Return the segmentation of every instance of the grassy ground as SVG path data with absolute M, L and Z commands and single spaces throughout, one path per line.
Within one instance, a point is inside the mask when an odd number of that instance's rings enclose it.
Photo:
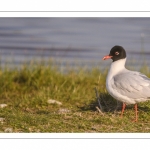
M 132 106 L 128 106 L 126 110 L 123 118 L 120 118 L 120 111 L 116 111 L 115 109 L 117 105 L 116 101 L 106 92 L 105 87 L 105 80 L 107 71 L 100 72 L 97 68 L 90 71 L 85 70 L 81 68 L 77 71 L 70 70 L 70 71 L 64 74 L 60 73 L 56 68 L 52 68 L 51 65 L 47 66 L 42 64 L 32 65 L 28 67 L 24 64 L 20 70 L 16 69 L 11 70 L 8 66 L 3 69 L 0 69 L 0 104 L 7 104 L 7 106 L 3 108 L 0 108 L 0 132 L 54 132 L 84 132 L 104 132 L 150 132 L 150 102 L 147 102 L 139 104 L 139 121 L 135 123 L 131 121 L 134 117 L 134 110 Z M 94 89 L 95 87 L 99 90 L 100 97 L 102 100 L 103 110 L 103 114 L 99 113 L 96 108 L 98 105 L 96 98 Z M 62 104 L 52 103 L 47 103 L 51 99 L 56 100 L 56 102 L 60 102 Z M 141 68 L 143 72 L 147 70 L 146 68 Z M 147 75 L 150 72 L 146 71 Z

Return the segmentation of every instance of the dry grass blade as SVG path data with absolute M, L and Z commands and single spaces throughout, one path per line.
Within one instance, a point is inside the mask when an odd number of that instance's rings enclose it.
M 102 112 L 103 110 L 100 99 L 98 92 L 95 86 L 94 90 L 95 88 L 96 98 L 97 99 L 99 106 L 99 111 Z
M 100 108 L 96 106 L 96 108 L 100 114 L 102 114 L 104 117 L 104 113 L 99 109 Z

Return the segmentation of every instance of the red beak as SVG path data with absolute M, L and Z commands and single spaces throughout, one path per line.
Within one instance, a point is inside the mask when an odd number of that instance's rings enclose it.
M 114 56 L 107 55 L 103 57 L 103 60 L 109 59 L 113 57 Z

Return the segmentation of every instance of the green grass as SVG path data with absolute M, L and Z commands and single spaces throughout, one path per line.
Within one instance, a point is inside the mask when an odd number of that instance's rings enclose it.
M 57 67 L 52 67 L 51 62 L 49 65 L 45 65 L 42 62 L 38 64 L 31 63 L 30 65 L 24 65 L 19 69 L 11 69 L 7 66 L 0 70 L 0 104 L 7 104 L 7 107 L 3 108 L 0 108 L 0 118 L 4 118 L 4 120 L 0 122 L 0 132 L 10 132 L 9 129 L 11 129 L 11 132 L 21 132 L 25 133 L 34 132 L 51 132 L 49 133 L 80 132 L 84 133 L 91 132 L 102 132 L 100 133 L 109 132 L 150 132 L 150 102 L 147 102 L 139 104 L 139 121 L 135 123 L 131 121 L 134 117 L 134 110 L 132 106 L 128 106 L 126 110 L 123 118 L 120 118 L 120 111 L 115 111 L 117 104 L 115 100 L 106 92 L 105 86 L 105 82 L 107 70 L 101 72 L 96 68 L 88 70 L 81 68 L 75 71 L 72 69 L 65 73 L 61 73 Z M 97 111 L 96 106 L 98 106 L 98 102 L 97 102 L 94 89 L 95 87 L 98 89 L 100 96 L 102 100 L 103 111 L 103 115 Z M 58 101 L 62 103 L 62 105 L 50 104 L 47 102 L 50 98 Z M 141 71 L 146 73 L 149 76 L 148 70 L 142 67 Z M 67 110 L 67 112 L 62 112 L 62 110 Z

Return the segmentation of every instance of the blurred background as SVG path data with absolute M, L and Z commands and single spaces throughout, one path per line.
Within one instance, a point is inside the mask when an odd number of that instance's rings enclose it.
M 7 63 L 12 67 L 19 67 L 22 63 L 31 61 L 35 59 L 38 61 L 44 60 L 45 61 L 53 60 L 61 69 L 66 67 L 68 64 L 73 67 L 80 66 L 85 66 L 89 68 L 95 66 L 99 66 L 101 70 L 102 68 L 109 67 L 111 60 L 107 61 L 102 61 L 103 56 L 109 54 L 110 49 L 115 45 L 121 45 L 126 49 L 128 58 L 127 65 L 131 67 L 141 67 L 145 63 L 150 66 L 150 60 L 149 62 L 150 54 L 150 18 L 95 18 L 55 18 L 0 18 L 0 54 L 1 66 Z

